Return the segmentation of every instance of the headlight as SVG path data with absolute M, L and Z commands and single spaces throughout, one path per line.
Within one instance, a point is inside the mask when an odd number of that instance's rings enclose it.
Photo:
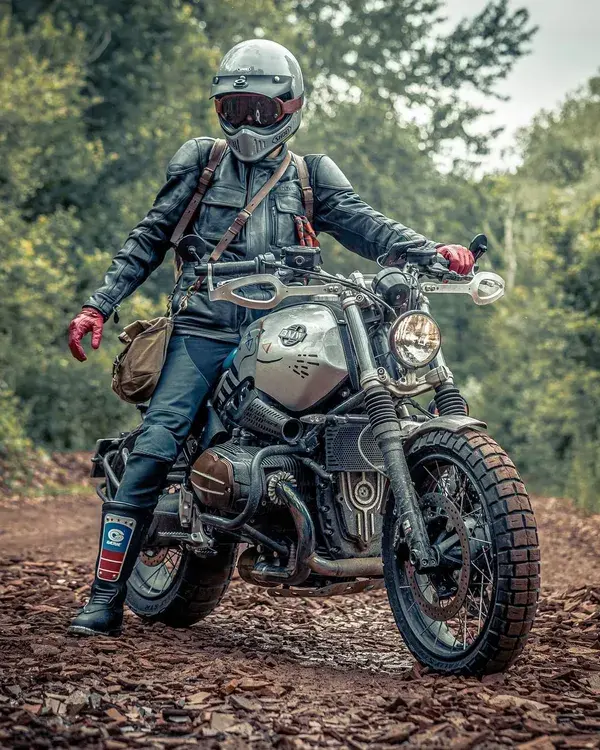
M 408 312 L 396 319 L 389 332 L 389 341 L 391 352 L 399 362 L 408 368 L 417 369 L 430 363 L 437 355 L 441 345 L 441 333 L 437 324 L 430 315 L 423 312 Z

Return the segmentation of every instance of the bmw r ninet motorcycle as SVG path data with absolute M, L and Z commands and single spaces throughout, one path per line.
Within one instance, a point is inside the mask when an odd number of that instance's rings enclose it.
M 407 647 L 421 663 L 442 673 L 487 674 L 508 668 L 522 650 L 534 618 L 539 588 L 539 554 L 536 527 L 527 492 L 509 456 L 485 433 L 485 424 L 471 417 L 442 354 L 440 330 L 429 312 L 429 294 L 469 294 L 477 305 L 493 303 L 504 294 L 504 281 L 494 273 L 478 272 L 465 278 L 449 271 L 445 260 L 430 246 L 401 243 L 402 268 L 388 265 L 375 275 L 330 276 L 321 269 L 318 248 L 293 247 L 282 250 L 281 260 L 268 253 L 250 261 L 205 264 L 190 245 L 198 275 L 206 276 L 209 297 L 266 312 L 242 333 L 241 343 L 219 381 L 168 478 L 144 546 L 128 584 L 127 605 L 142 618 L 180 628 L 206 617 L 220 603 L 236 566 L 245 582 L 266 588 L 272 597 L 322 597 L 385 588 L 396 622 Z M 92 475 L 104 479 L 97 492 L 105 500 L 113 498 L 136 435 L 137 431 L 98 441 Z M 470 246 L 477 259 L 486 250 L 486 236 L 478 235 Z M 252 299 L 243 292 L 247 286 L 268 290 L 267 299 Z M 434 394 L 428 407 L 416 398 L 427 392 Z

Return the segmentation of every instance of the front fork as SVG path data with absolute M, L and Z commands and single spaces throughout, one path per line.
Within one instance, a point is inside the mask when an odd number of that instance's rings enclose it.
M 353 343 L 360 375 L 360 382 L 365 394 L 365 406 L 375 438 L 383 456 L 385 469 L 396 505 L 400 525 L 409 550 L 409 559 L 419 572 L 437 567 L 439 561 L 437 551 L 431 546 L 404 452 L 401 431 L 392 396 L 385 384 L 387 374 L 384 368 L 377 368 L 372 354 L 367 331 L 360 308 L 362 295 L 347 295 L 342 302 L 345 320 Z

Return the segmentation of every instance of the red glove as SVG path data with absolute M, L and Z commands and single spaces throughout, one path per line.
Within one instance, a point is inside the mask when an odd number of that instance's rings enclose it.
M 104 317 L 97 309 L 90 307 L 83 307 L 81 312 L 71 322 L 69 328 L 69 337 L 68 342 L 70 350 L 74 358 L 82 362 L 87 359 L 86 355 L 81 345 L 82 339 L 90 332 L 92 332 L 91 344 L 93 349 L 98 349 L 101 343 L 104 321 Z
M 463 275 L 467 275 L 472 269 L 475 262 L 472 252 L 468 249 L 460 245 L 453 244 L 451 245 L 445 245 L 438 248 L 439 253 L 450 262 L 449 269 Z

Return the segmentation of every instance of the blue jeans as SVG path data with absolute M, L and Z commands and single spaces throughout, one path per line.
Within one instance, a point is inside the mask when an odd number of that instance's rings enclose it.
M 164 366 L 160 378 L 145 415 L 140 433 L 128 458 L 125 471 L 114 502 L 124 505 L 151 509 L 155 506 L 164 481 L 186 438 L 199 408 L 203 405 L 210 391 L 220 375 L 223 363 L 234 347 L 231 343 L 195 336 L 173 335 L 170 341 Z

